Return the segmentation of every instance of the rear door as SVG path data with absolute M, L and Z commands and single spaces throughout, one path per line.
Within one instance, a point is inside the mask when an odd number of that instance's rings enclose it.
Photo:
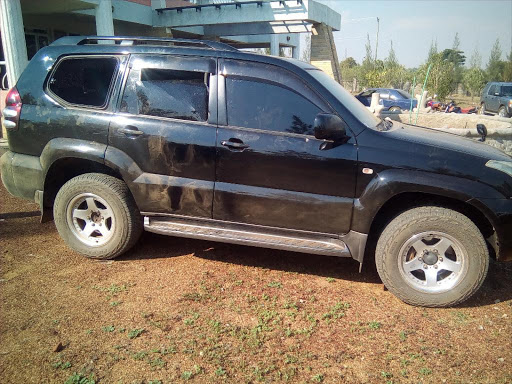
M 314 138 L 313 125 L 316 115 L 321 112 L 333 112 L 327 103 L 295 74 L 276 66 L 232 60 L 219 60 L 219 124 L 217 140 L 217 160 L 215 193 L 213 211 L 214 219 L 273 227 L 337 234 L 349 232 L 355 186 L 357 154 L 357 148 L 353 139 L 348 143 L 329 149 L 325 147 L 326 142 Z
M 120 101 L 119 112 L 112 120 L 109 132 L 109 145 L 125 153 L 143 172 L 130 186 L 140 210 L 148 214 L 162 213 L 211 218 L 215 168 L 215 150 L 217 113 L 216 98 L 216 58 L 184 57 L 165 55 L 131 55 L 129 69 Z

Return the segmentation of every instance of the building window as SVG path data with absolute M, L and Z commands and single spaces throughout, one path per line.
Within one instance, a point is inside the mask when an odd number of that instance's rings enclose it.
M 30 60 L 37 52 L 39 50 L 44 47 L 49 45 L 49 40 L 47 31 L 41 30 L 34 30 L 29 32 L 25 33 L 26 44 L 27 48 L 28 59 Z
M 262 82 L 237 79 L 228 77 L 226 80 L 228 124 L 232 126 L 251 128 L 281 132 L 314 135 L 313 123 L 317 114 L 322 112 L 320 108 L 299 94 L 289 89 L 276 85 Z
M 49 90 L 61 99 L 68 103 L 77 105 L 95 107 L 105 107 L 107 103 L 109 93 L 119 61 L 115 58 L 99 57 L 94 58 L 76 57 L 74 58 L 65 58 L 58 63 L 57 67 L 49 81 Z

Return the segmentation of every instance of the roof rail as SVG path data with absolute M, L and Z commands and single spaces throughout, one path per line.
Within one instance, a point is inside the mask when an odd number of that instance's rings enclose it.
M 138 45 L 143 44 L 152 45 L 152 43 L 172 43 L 178 46 L 184 46 L 214 49 L 215 50 L 222 50 L 237 51 L 237 49 L 227 44 L 214 41 L 189 39 L 173 38 L 145 37 L 121 36 L 65 36 L 55 41 L 50 45 L 77 45 L 98 44 L 99 41 L 112 41 L 116 44 L 125 45 Z

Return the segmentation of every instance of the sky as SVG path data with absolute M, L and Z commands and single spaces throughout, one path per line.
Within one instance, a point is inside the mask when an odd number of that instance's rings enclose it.
M 378 48 L 378 59 L 385 59 L 389 52 L 391 41 L 399 62 L 409 68 L 417 67 L 425 62 L 432 40 L 437 40 L 438 51 L 452 47 L 455 34 L 458 31 L 460 42 L 460 50 L 464 51 L 467 64 L 476 46 L 482 57 L 482 67 L 485 69 L 493 43 L 499 38 L 504 60 L 512 48 L 512 0 L 454 0 L 436 1 L 414 0 L 379 0 L 375 1 L 337 0 L 317 0 L 341 14 L 341 30 L 333 33 L 340 61 L 351 56 L 360 64 L 365 54 L 365 46 L 368 32 L 374 55 L 377 29 L 377 16 L 380 20 Z

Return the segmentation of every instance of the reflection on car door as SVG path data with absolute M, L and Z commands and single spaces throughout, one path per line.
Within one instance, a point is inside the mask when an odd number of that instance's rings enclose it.
M 349 232 L 355 185 L 357 155 L 355 141 L 327 150 L 321 150 L 324 141 L 314 138 L 313 123 L 318 112 L 331 112 L 331 108 L 296 76 L 282 68 L 254 63 L 220 60 L 219 65 L 219 123 L 217 139 L 216 183 L 213 210 L 213 219 L 268 226 L 337 234 Z
M 157 55 L 132 55 L 124 92 L 121 99 L 118 115 L 112 120 L 109 135 L 109 145 L 125 152 L 143 172 L 136 180 L 132 180 L 130 186 L 141 212 L 156 213 L 168 213 L 211 218 L 215 169 L 215 149 L 217 112 L 216 103 L 216 59 Z

